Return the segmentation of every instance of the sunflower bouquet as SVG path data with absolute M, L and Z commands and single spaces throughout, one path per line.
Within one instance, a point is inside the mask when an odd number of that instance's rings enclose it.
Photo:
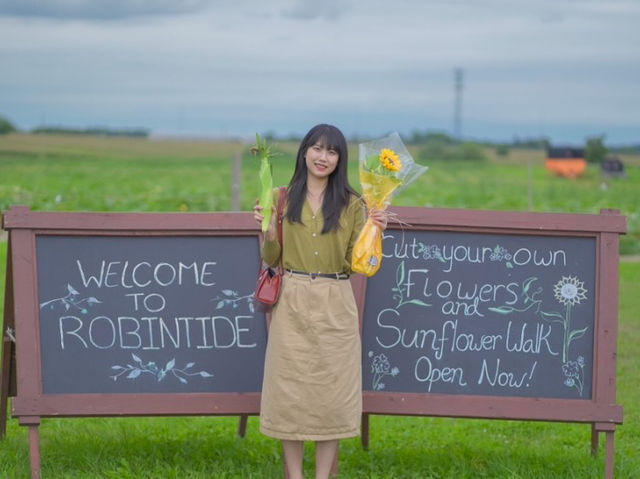
M 393 196 L 406 187 L 426 171 L 428 167 L 416 165 L 397 132 L 387 137 L 359 145 L 359 176 L 363 197 L 369 210 L 373 209 L 386 210 L 390 203 Z M 382 231 L 368 218 L 355 243 L 352 254 L 352 270 L 372 277 L 380 268 L 382 257 Z

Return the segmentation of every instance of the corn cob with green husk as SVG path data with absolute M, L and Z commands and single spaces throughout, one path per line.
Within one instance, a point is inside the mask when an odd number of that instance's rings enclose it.
M 256 132 L 256 146 L 252 147 L 251 151 L 254 155 L 258 155 L 260 159 L 260 164 L 259 177 L 261 186 L 260 201 L 263 211 L 264 218 L 262 222 L 262 232 L 266 232 L 271 221 L 273 201 L 273 190 L 272 167 L 270 161 L 274 155 L 271 151 L 266 141 L 261 139 Z

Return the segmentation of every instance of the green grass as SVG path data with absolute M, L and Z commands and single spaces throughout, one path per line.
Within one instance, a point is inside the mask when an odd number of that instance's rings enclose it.
M 231 157 L 244 148 L 241 144 L 194 142 L 157 142 L 141 140 L 11 135 L 0 139 L 0 208 L 4 210 L 14 203 L 26 204 L 37 210 L 153 211 L 201 211 L 230 209 Z M 580 424 L 444 418 L 372 416 L 370 450 L 364 452 L 358 439 L 341 441 L 341 478 L 601 478 L 604 470 L 604 434 L 600 440 L 600 453 L 590 456 L 590 425 Z M 238 418 L 230 417 L 44 419 L 40 429 L 43 478 L 267 478 L 283 476 L 279 443 L 259 434 L 257 417 L 250 418 L 246 438 L 237 437 Z M 585 177 L 575 181 L 552 177 L 544 169 L 540 152 L 518 152 L 480 164 L 431 164 L 428 173 L 397 198 L 396 205 L 518 210 L 527 210 L 531 185 L 534 211 L 598 212 L 600 208 L 616 208 L 628 216 L 630 234 L 623 238 L 625 251 L 640 252 L 638 214 L 640 207 L 640 159 L 627 157 L 628 178 L 604 181 L 596 170 L 590 169 Z M 617 402 L 624 406 L 624 424 L 616 430 L 616 478 L 636 478 L 640 467 L 640 386 L 638 345 L 640 341 L 640 263 L 623 260 L 620 269 L 620 306 Z M 28 429 L 10 419 L 5 440 L 0 445 L 0 477 L 29 477 Z M 244 154 L 242 208 L 248 210 L 257 195 L 257 161 Z M 275 160 L 275 184 L 285 184 L 291 175 L 295 145 L 281 144 L 282 156 Z M 0 299 L 4 293 L 4 266 L 6 262 L 6 242 L 0 242 Z M 309 444 L 304 452 L 307 477 L 313 477 L 313 449 Z M 349 169 L 353 183 L 357 185 L 355 161 Z M 533 182 L 529 182 L 528 160 L 533 162 Z
M 243 153 L 241 209 L 249 210 L 258 195 L 258 161 L 248 154 L 248 146 L 237 143 L 178 142 L 132 139 L 16 135 L 0 137 L 0 210 L 6 210 L 11 204 L 25 204 L 36 210 L 147 211 L 227 211 L 231 209 L 232 159 L 236 154 Z M 394 200 L 395 205 L 503 210 L 528 210 L 550 212 L 598 213 L 602 208 L 615 208 L 628 217 L 628 234 L 621 239 L 622 253 L 640 253 L 640 157 L 625 157 L 628 178 L 606 179 L 591 165 L 583 177 L 574 181 L 550 175 L 545 168 L 543 153 L 535 151 L 515 152 L 505 158 L 493 156 L 488 162 L 433 162 L 428 172 Z M 286 143 L 275 147 L 282 154 L 274 160 L 274 184 L 287 184 L 292 174 L 296 145 Z M 357 160 L 349 163 L 352 184 L 357 185 Z M 355 160 L 358 152 L 353 144 L 349 155 Z

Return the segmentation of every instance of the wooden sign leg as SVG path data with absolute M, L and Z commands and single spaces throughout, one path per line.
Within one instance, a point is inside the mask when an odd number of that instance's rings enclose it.
M 31 479 L 41 479 L 41 466 L 40 459 L 39 436 L 38 428 L 40 424 L 40 417 L 20 417 L 19 420 L 21 425 L 29 427 L 29 445 L 30 455 Z
M 41 479 L 41 468 L 40 457 L 39 440 L 38 425 L 29 425 L 29 441 L 30 453 L 31 475 L 31 479 Z
M 596 435 L 600 432 L 605 432 L 606 436 L 605 477 L 605 479 L 614 479 L 614 435 L 616 424 L 610 423 L 594 423 L 592 431 L 592 442 L 593 440 L 593 435 Z M 592 446 L 593 448 L 593 441 Z
M 591 423 L 591 454 L 595 456 L 597 454 L 599 446 L 599 432 L 597 428 L 596 430 L 596 426 L 595 423 Z
M 6 432 L 8 410 L 7 412 L 9 388 L 11 376 L 11 355 L 12 357 L 14 343 L 9 339 L 5 337 L 3 340 L 2 361 L 1 367 L 0 400 L 0 439 L 4 439 Z
M 240 437 L 244 438 L 246 434 L 247 423 L 248 419 L 248 415 L 244 414 L 239 416 L 238 435 Z
M 15 326 L 13 302 L 13 286 L 11 238 L 10 233 L 7 248 L 7 253 L 5 292 L 4 317 L 0 332 L 2 339 L 2 360 L 0 374 L 0 439 L 4 439 L 6 433 L 7 417 L 7 408 L 9 392 L 12 382 L 15 381 L 15 370 L 12 370 L 12 359 L 15 354 Z
M 369 414 L 362 414 L 361 431 L 361 443 L 364 451 L 368 451 L 369 447 Z
M 606 431 L 606 451 L 605 474 L 605 479 L 614 479 L 614 432 L 616 432 L 612 430 L 610 431 Z

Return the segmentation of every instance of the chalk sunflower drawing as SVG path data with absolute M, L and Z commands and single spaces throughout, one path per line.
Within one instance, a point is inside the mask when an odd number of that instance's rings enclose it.
M 88 312 L 88 308 L 100 303 L 102 302 L 94 297 L 78 298 L 80 294 L 71 284 L 67 284 L 67 295 L 44 302 L 40 304 L 40 309 L 48 307 L 53 310 L 56 305 L 62 305 L 67 311 L 73 308 L 79 310 L 82 314 L 86 314 Z
M 587 291 L 584 287 L 584 282 L 578 280 L 578 278 L 574 276 L 563 276 L 561 280 L 556 283 L 554 287 L 554 294 L 556 299 L 562 304 L 566 306 L 573 306 L 580 303 L 582 300 L 586 300 L 586 295 Z
M 392 367 L 388 359 L 385 354 L 374 355 L 373 351 L 368 351 L 368 357 L 372 358 L 371 371 L 373 375 L 372 388 L 375 391 L 383 390 L 385 388 L 385 384 L 381 382 L 384 376 L 396 377 L 400 371 L 398 367 Z
M 543 312 L 543 317 L 549 321 L 561 323 L 564 331 L 563 342 L 563 364 L 569 360 L 569 347 L 572 342 L 582 337 L 588 329 L 588 327 L 571 330 L 572 315 L 572 308 L 588 298 L 586 295 L 587 291 L 584 287 L 584 282 L 579 280 L 577 276 L 563 276 L 554 286 L 554 295 L 556 300 L 565 307 L 564 315 L 556 312 L 547 313 Z
M 168 361 L 162 369 L 156 363 L 152 361 L 144 363 L 141 358 L 132 353 L 134 364 L 127 364 L 126 366 L 116 365 L 110 367 L 116 373 L 110 377 L 116 382 L 122 376 L 126 374 L 125 378 L 134 380 L 146 374 L 154 376 L 158 382 L 163 381 L 169 374 L 178 379 L 183 384 L 188 382 L 187 377 L 199 376 L 205 378 L 210 378 L 214 375 L 204 370 L 196 372 L 189 371 L 196 364 L 193 362 L 189 362 L 182 368 L 175 368 L 175 357 Z

